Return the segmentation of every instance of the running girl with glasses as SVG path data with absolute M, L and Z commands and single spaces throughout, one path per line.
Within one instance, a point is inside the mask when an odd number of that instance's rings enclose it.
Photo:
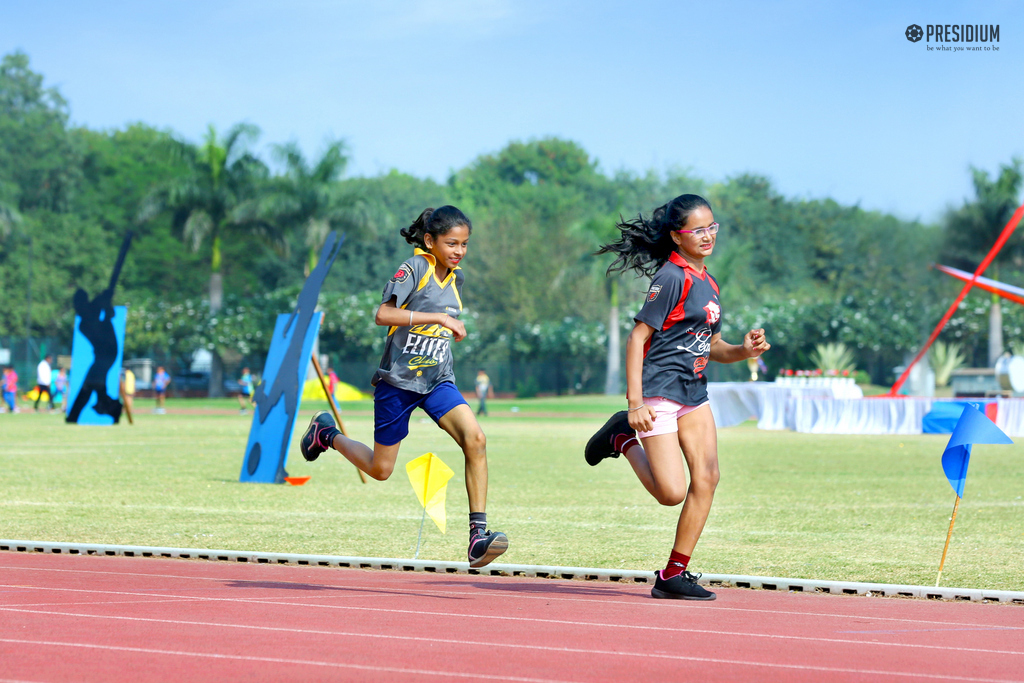
M 620 238 L 597 252 L 617 255 L 608 272 L 630 271 L 651 277 L 650 287 L 626 344 L 627 410 L 616 413 L 588 442 L 584 456 L 593 467 L 603 459 L 624 454 L 645 489 L 663 506 L 683 505 L 667 567 L 657 572 L 652 594 L 654 598 L 713 600 L 716 595 L 697 584 L 698 576 L 687 571 L 690 558 L 707 520 L 719 478 L 716 425 L 708 401 L 707 380 L 703 372 L 709 360 L 727 364 L 759 356 L 770 347 L 761 328 L 749 331 L 740 345 L 729 344 L 721 338 L 721 308 L 718 284 L 705 268 L 704 259 L 712 253 L 719 229 L 707 200 L 687 193 L 656 209 L 649 220 L 642 217 L 619 223 Z
M 373 447 L 342 436 L 329 412 L 322 411 L 314 415 L 299 444 L 305 460 L 313 461 L 328 448 L 335 449 L 366 474 L 378 480 L 386 480 L 392 475 L 402 440 L 408 435 L 411 412 L 420 406 L 464 451 L 470 530 L 468 558 L 471 567 L 482 567 L 506 551 L 509 541 L 504 533 L 488 531 L 485 509 L 488 479 L 485 437 L 471 409 L 455 385 L 450 343 L 464 339 L 467 331 L 461 321 L 463 273 L 458 265 L 466 254 L 472 227 L 470 220 L 455 206 L 444 206 L 437 209 L 427 208 L 402 235 L 415 248 L 413 257 L 403 263 L 384 288 L 375 323 L 389 329 L 383 357 L 373 379 L 375 432 Z

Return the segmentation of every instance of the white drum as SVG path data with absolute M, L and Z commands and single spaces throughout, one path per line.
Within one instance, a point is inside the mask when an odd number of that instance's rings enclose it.
M 1001 387 L 1005 390 L 1009 390 L 1015 393 L 1024 393 L 1024 357 L 1018 356 L 1004 356 L 999 358 L 995 366 L 995 371 Z

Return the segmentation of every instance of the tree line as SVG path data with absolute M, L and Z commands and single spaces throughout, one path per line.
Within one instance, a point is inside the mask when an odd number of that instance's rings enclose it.
M 246 122 L 192 142 L 141 122 L 106 131 L 71 124 L 70 104 L 31 67 L 28 56 L 15 51 L 0 62 L 0 288 L 0 337 L 31 336 L 70 341 L 73 288 L 100 291 L 125 231 L 137 234 L 116 297 L 129 306 L 127 354 L 184 359 L 202 345 L 219 361 L 260 363 L 268 344 L 274 314 L 287 311 L 329 230 L 345 232 L 346 242 L 324 287 L 322 348 L 338 362 L 373 363 L 383 341 L 371 318 L 380 289 L 411 250 L 398 233 L 425 207 L 454 203 L 474 221 L 464 299 L 471 336 L 455 353 L 467 363 L 509 365 L 525 388 L 614 390 L 618 335 L 628 329 L 648 283 L 630 276 L 606 277 L 608 258 L 593 256 L 598 246 L 614 237 L 616 220 L 650 210 L 683 192 L 707 196 L 722 228 L 709 268 L 721 284 L 727 334 L 738 337 L 746 325 L 764 325 L 774 345 L 768 369 L 810 367 L 816 344 L 843 340 L 877 383 L 891 381 L 891 369 L 920 344 L 959 285 L 928 267 L 936 262 L 973 270 L 1019 201 L 1022 163 L 1014 159 L 994 176 L 972 168 L 976 196 L 931 225 L 824 199 L 784 197 L 765 175 L 743 174 L 712 182 L 684 170 L 608 172 L 578 143 L 556 138 L 516 141 L 472 161 L 441 183 L 395 171 L 371 177 L 346 177 L 349 154 L 343 140 L 331 141 L 311 159 L 293 141 L 276 144 L 259 154 L 260 129 Z M 1024 323 L 1016 308 L 998 307 L 988 295 L 973 294 L 943 337 L 962 344 L 972 362 L 985 364 L 991 335 L 986 321 L 998 315 L 999 346 L 1012 342 Z M 1024 282 L 1024 238 L 1013 237 L 988 275 L 1015 283 Z

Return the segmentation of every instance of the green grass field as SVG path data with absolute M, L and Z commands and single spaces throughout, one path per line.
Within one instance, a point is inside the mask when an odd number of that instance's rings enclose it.
M 152 402 L 137 401 L 135 425 L 109 428 L 65 426 L 60 415 L 0 414 L 0 461 L 4 477 L 0 497 L 0 538 L 252 550 L 360 556 L 412 557 L 421 513 L 404 471 L 406 461 L 433 450 L 457 472 L 448 489 L 448 533 L 444 536 L 428 520 L 420 557 L 464 561 L 466 542 L 466 499 L 460 450 L 420 412 L 416 413 L 392 480 L 361 484 L 353 467 L 336 454 L 306 464 L 293 441 L 288 472 L 313 478 L 303 487 L 243 484 L 237 482 L 251 417 L 238 416 L 234 400 L 171 401 L 168 416 L 151 415 Z M 946 436 L 826 436 L 759 431 L 750 424 L 719 431 L 722 479 L 708 525 L 694 555 L 694 571 L 918 584 L 933 584 L 954 498 L 939 465 Z M 492 527 L 506 531 L 512 543 L 505 562 L 643 569 L 660 567 L 669 551 L 678 510 L 659 507 L 643 490 L 623 458 L 590 469 L 581 458 L 586 439 L 621 402 L 622 398 L 587 397 L 493 401 L 483 427 L 488 436 L 491 485 L 488 509 Z M 1024 588 L 1024 444 L 976 447 L 943 579 L 944 585 L 1015 590 Z M 353 437 L 369 440 L 373 431 L 370 402 L 343 404 L 345 423 Z M 301 422 L 320 406 L 306 401 Z

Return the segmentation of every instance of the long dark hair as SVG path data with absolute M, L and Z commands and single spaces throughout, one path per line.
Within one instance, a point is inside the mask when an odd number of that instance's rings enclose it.
M 446 205 L 436 209 L 427 207 L 408 228 L 401 230 L 401 234 L 408 243 L 426 250 L 424 235 L 429 234 L 436 240 L 438 236 L 446 234 L 452 229 L 460 225 L 465 225 L 471 234 L 472 230 L 472 223 L 462 211 L 452 205 Z
M 658 271 L 676 249 L 670 233 L 684 227 L 690 215 L 700 207 L 711 208 L 707 200 L 700 196 L 692 194 L 684 194 L 655 209 L 649 219 L 645 219 L 639 213 L 635 219 L 620 221 L 617 226 L 621 233 L 617 241 L 603 246 L 595 253 L 599 254 L 610 253 L 616 254 L 616 259 L 607 270 L 608 274 L 632 269 L 639 275 L 651 276 Z

